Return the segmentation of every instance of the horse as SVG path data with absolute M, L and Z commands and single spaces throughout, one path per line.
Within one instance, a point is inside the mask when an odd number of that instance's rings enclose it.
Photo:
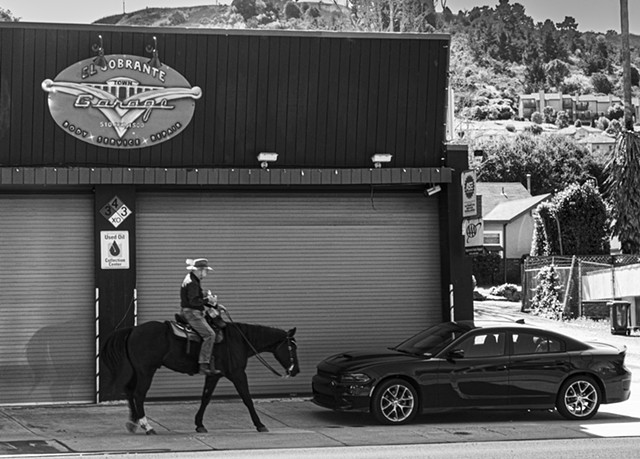
M 176 336 L 171 322 L 150 321 L 140 325 L 116 330 L 107 338 L 99 356 L 111 375 L 111 384 L 125 393 L 129 409 L 129 421 L 125 424 L 128 431 L 134 434 L 140 426 L 148 435 L 157 434 L 150 425 L 145 415 L 144 402 L 155 372 L 162 366 L 176 372 L 192 375 L 199 372 L 198 358 L 200 343 Z M 224 338 L 214 349 L 216 367 L 222 373 L 206 375 L 199 409 L 195 417 L 196 432 L 207 433 L 203 421 L 204 413 L 220 378 L 224 376 L 232 382 L 247 409 L 258 432 L 269 432 L 261 421 L 256 411 L 250 394 L 246 370 L 247 360 L 254 355 L 268 366 L 259 354 L 263 352 L 270 352 L 285 370 L 285 377 L 293 377 L 299 373 L 295 328 L 285 331 L 277 328 L 236 322 L 230 322 L 224 329 Z M 273 368 L 269 367 L 275 374 L 280 375 Z

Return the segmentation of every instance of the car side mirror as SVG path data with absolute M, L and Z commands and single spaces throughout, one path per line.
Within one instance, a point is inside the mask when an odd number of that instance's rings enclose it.
M 451 360 L 464 358 L 464 350 L 460 349 L 455 349 L 450 351 L 447 355 L 448 360 Z

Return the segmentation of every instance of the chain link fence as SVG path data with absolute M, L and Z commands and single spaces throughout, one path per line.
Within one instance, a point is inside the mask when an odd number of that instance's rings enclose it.
M 554 266 L 559 278 L 559 285 L 562 287 L 559 292 L 559 301 L 562 302 L 565 314 L 570 317 L 578 317 L 585 316 L 595 318 L 608 318 L 608 309 L 606 301 L 583 301 L 582 295 L 583 289 L 583 276 L 588 273 L 600 271 L 611 275 L 612 284 L 615 278 L 615 272 L 617 267 L 640 263 L 640 257 L 636 255 L 594 255 L 592 256 L 575 256 L 529 257 L 525 258 L 522 267 L 522 311 L 528 311 L 531 307 L 538 283 L 538 275 L 542 269 L 548 266 Z

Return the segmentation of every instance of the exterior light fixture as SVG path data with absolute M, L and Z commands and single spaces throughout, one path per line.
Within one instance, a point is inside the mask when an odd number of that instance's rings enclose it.
M 388 163 L 391 161 L 392 155 L 390 154 L 375 154 L 371 156 L 371 160 L 374 164 L 375 169 L 376 168 L 380 168 L 382 167 L 382 163 Z
M 150 53 L 152 53 L 152 57 L 148 62 L 148 64 L 157 69 L 159 69 L 162 65 L 162 64 L 158 56 L 157 44 L 157 40 L 156 36 L 153 36 L 153 42 L 154 42 L 153 46 L 149 45 L 146 46 L 146 51 Z
M 94 58 L 93 63 L 97 66 L 102 69 L 106 69 L 108 64 L 104 56 L 103 41 L 102 35 L 98 35 L 99 44 L 92 44 L 92 51 L 97 52 L 97 56 Z
M 262 152 L 258 154 L 257 158 L 258 160 L 261 164 L 262 169 L 267 169 L 269 165 L 269 163 L 277 161 L 278 155 L 278 153 L 270 152 Z

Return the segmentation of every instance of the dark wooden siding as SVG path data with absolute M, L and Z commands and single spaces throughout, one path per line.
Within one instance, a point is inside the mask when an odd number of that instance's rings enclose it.
M 377 152 L 393 154 L 392 167 L 440 167 L 443 148 L 449 43 L 447 35 L 353 34 L 294 32 L 155 29 L 3 23 L 0 27 L 0 166 L 23 166 L 243 167 L 257 167 L 256 155 L 262 151 L 272 151 L 280 154 L 276 167 L 321 167 L 354 168 L 371 167 L 370 155 Z M 97 34 L 103 35 L 105 54 L 125 54 L 150 57 L 145 48 L 157 36 L 160 60 L 180 73 L 192 84 L 202 87 L 203 97 L 197 101 L 193 119 L 184 131 L 169 141 L 145 149 L 119 150 L 94 146 L 78 140 L 58 128 L 49 113 L 46 93 L 40 88 L 43 79 L 52 78 L 72 64 L 95 55 L 92 45 L 98 42 Z

